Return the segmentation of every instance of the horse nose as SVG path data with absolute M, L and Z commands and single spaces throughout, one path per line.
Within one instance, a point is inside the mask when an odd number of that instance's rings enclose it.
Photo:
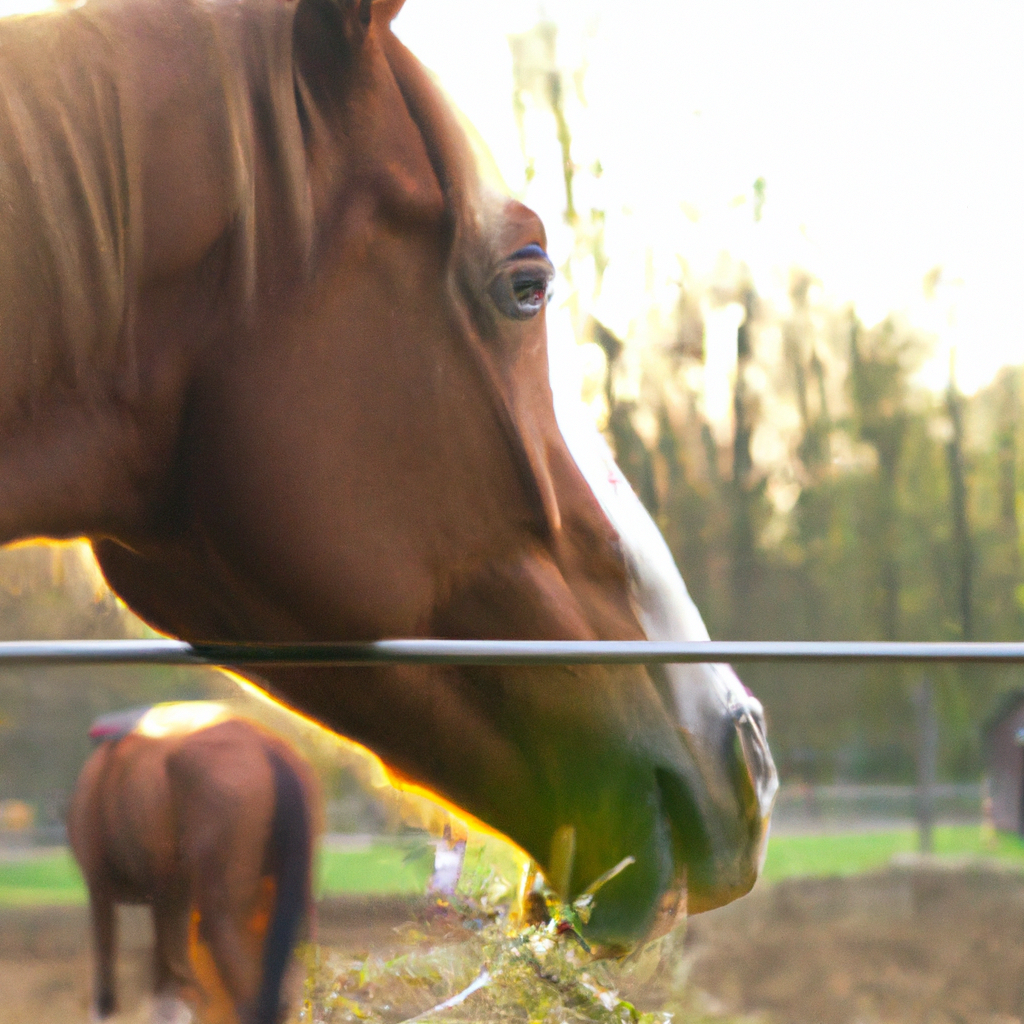
M 705 686 L 700 699 L 690 690 L 690 701 L 679 701 L 680 724 L 677 732 L 700 782 L 695 786 L 687 786 L 688 779 L 670 771 L 659 773 L 659 784 L 666 809 L 673 824 L 676 852 L 687 876 L 687 900 L 689 912 L 702 912 L 725 904 L 749 891 L 759 876 L 766 850 L 771 812 L 778 787 L 777 772 L 768 746 L 762 705 L 726 666 L 698 666 L 704 673 L 713 675 L 716 686 Z
M 584 820 L 576 836 L 575 853 L 580 870 L 574 873 L 575 885 L 593 888 L 602 869 L 626 861 L 621 871 L 594 892 L 592 914 L 584 935 L 595 951 L 604 956 L 620 956 L 669 930 L 687 910 L 687 884 L 690 874 L 720 860 L 728 845 L 727 836 L 712 833 L 717 824 L 692 755 L 681 741 L 666 728 L 664 740 L 616 776 L 605 793 L 607 813 L 599 828 Z M 562 856 L 552 856 L 546 872 L 551 881 L 568 858 L 569 843 L 561 841 Z
M 766 843 L 768 817 L 777 781 L 754 704 L 737 706 L 717 720 L 718 728 L 695 744 L 684 729 L 677 731 L 678 744 L 671 755 L 662 747 L 662 756 L 649 764 L 651 787 L 645 794 L 642 786 L 624 794 L 624 807 L 646 805 L 650 815 L 634 820 L 648 830 L 645 841 L 634 834 L 636 862 L 594 896 L 593 928 L 587 939 L 600 955 L 619 957 L 639 945 L 664 935 L 689 913 L 701 912 L 728 903 L 749 891 L 759 875 Z M 629 906 L 630 900 L 645 904 L 643 910 Z
M 778 774 L 767 741 L 767 733 L 762 705 L 751 694 L 748 700 L 731 708 L 731 714 L 736 730 L 735 752 L 739 768 L 740 788 L 752 813 L 767 826 L 779 785 Z

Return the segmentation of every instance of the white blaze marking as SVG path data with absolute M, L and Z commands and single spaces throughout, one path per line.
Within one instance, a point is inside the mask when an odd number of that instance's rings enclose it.
M 570 453 L 613 527 L 618 532 L 629 571 L 634 609 L 648 640 L 709 641 L 710 637 L 702 616 L 691 598 L 663 536 L 616 464 L 610 449 L 580 397 L 580 380 L 575 357 L 576 347 L 567 311 L 548 308 L 548 325 L 550 376 L 557 422 Z M 746 711 L 763 730 L 763 706 L 744 686 L 730 666 L 711 664 L 667 664 L 664 671 L 671 684 L 680 726 L 699 732 L 702 722 Z M 773 766 L 756 787 L 762 816 L 769 815 L 778 785 Z

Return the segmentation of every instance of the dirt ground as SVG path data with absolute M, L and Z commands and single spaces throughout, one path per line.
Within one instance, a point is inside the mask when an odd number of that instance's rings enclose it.
M 0 908 L 0 1024 L 85 1024 L 89 1019 L 89 997 L 91 986 L 88 915 L 85 907 L 49 907 L 45 908 Z M 364 955 L 371 950 L 384 955 L 402 945 L 401 926 L 413 916 L 424 902 L 398 898 L 375 897 L 325 901 L 318 909 L 317 940 L 327 948 Z M 149 1024 L 148 990 L 152 928 L 147 908 L 123 907 L 119 909 L 117 976 L 120 1012 L 111 1019 L 111 1024 Z M 438 934 L 439 941 L 446 939 L 443 931 Z
M 781 1024 L 1009 1024 L 1019 1022 L 1024 1005 L 1024 875 L 993 867 L 928 867 L 918 864 L 847 879 L 793 880 L 760 890 L 733 905 L 691 920 L 686 945 L 694 957 L 689 980 L 724 1010 L 755 1012 Z
M 661 984 L 677 983 L 683 973 L 704 995 L 701 1001 L 713 1013 L 748 1015 L 782 1024 L 1019 1024 L 1024 996 L 1024 876 L 993 868 L 965 867 L 957 870 L 916 865 L 849 879 L 793 880 L 760 890 L 730 907 L 691 920 L 681 958 L 664 976 Z M 75 1024 L 88 1020 L 89 962 L 86 911 L 75 907 L 0 911 L 0 1024 Z M 400 944 L 401 924 L 411 916 L 408 901 L 333 901 L 320 910 L 318 939 L 323 946 L 356 954 L 381 953 Z M 150 936 L 145 911 L 122 911 L 119 971 L 123 1009 L 117 1024 L 140 1024 L 147 1019 L 144 997 Z M 630 996 L 650 1008 L 659 996 L 655 978 Z M 434 940 L 447 941 L 442 927 Z

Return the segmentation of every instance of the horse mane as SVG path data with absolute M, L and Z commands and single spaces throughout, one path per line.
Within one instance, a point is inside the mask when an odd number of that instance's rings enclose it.
M 132 327 L 135 301 L 145 273 L 143 245 L 143 127 L 147 82 L 136 80 L 125 66 L 123 49 L 136 28 L 120 3 L 92 0 L 80 7 L 0 19 L 0 305 L 0 373 L 6 384 L 0 395 L 0 428 L 15 416 L 30 416 L 55 396 L 73 393 L 130 401 L 139 394 L 141 369 Z M 241 19 L 234 4 L 184 2 L 141 7 L 143 20 L 172 23 L 166 39 L 187 38 L 190 44 L 173 59 L 219 69 L 220 95 L 211 95 L 205 117 L 219 121 L 221 152 L 215 155 L 229 170 L 233 206 L 230 225 L 234 277 L 243 311 L 255 294 L 257 238 L 255 175 L 257 146 L 271 147 L 278 189 L 307 252 L 312 238 L 312 220 L 292 73 L 291 26 L 295 5 L 273 2 L 247 4 Z
M 38 398 L 56 391 L 83 387 L 99 368 L 117 367 L 130 379 L 134 362 L 123 330 L 132 268 L 137 248 L 136 186 L 128 153 L 131 144 L 110 39 L 83 9 L 0 19 L 0 197 L 4 206 L 0 227 L 0 373 L 5 381 L 0 408 L 0 424 L 11 416 L 13 403 L 29 414 Z

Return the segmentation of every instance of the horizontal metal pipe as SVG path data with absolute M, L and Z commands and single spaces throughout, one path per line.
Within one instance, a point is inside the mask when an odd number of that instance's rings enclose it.
M 271 644 L 191 644 L 170 639 L 124 640 L 17 641 L 0 643 L 0 667 L 87 664 L 140 664 L 241 666 L 248 665 L 277 665 L 352 666 L 384 663 L 472 665 L 509 665 L 800 662 L 823 663 L 924 663 L 947 662 L 999 664 L 1024 663 L 1024 643 L 945 642 L 773 641 L 644 642 L 640 641 L 528 641 L 408 639 L 345 643 Z

